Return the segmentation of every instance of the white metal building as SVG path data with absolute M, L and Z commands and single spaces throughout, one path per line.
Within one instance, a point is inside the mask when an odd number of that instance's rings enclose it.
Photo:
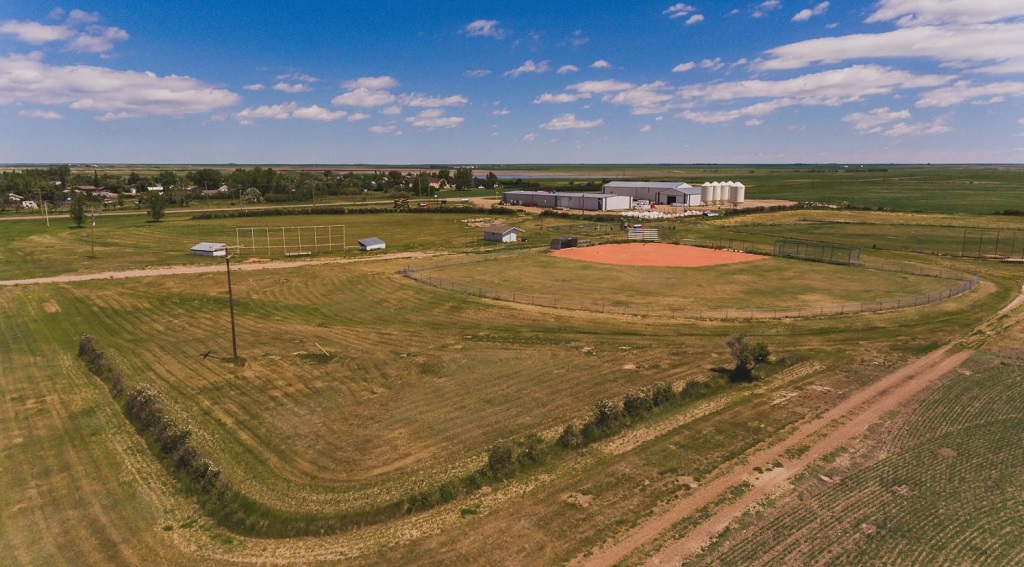
M 189 249 L 192 254 L 221 257 L 227 256 L 227 245 L 223 243 L 202 242 Z
M 674 205 L 697 206 L 703 204 L 701 189 L 693 187 L 686 183 L 670 182 L 640 182 L 614 181 L 604 184 L 603 189 L 605 194 L 628 195 L 634 200 L 644 200 L 659 205 Z
M 531 206 L 545 208 L 593 211 L 604 211 L 627 210 L 632 207 L 632 200 L 631 196 L 605 193 L 580 193 L 532 191 L 510 191 L 502 193 L 502 204 L 509 205 Z
M 372 237 L 357 240 L 359 246 L 361 251 L 368 251 L 372 250 L 385 249 L 386 245 L 384 241 L 376 237 Z
M 488 226 L 484 230 L 484 240 L 498 242 L 516 242 L 518 239 L 518 235 L 526 233 L 525 231 L 516 227 L 498 224 Z

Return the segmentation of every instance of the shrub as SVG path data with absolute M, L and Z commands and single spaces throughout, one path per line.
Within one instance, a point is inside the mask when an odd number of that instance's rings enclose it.
M 673 389 L 671 384 L 660 382 L 653 386 L 651 393 L 651 400 L 654 406 L 662 406 L 670 403 L 674 401 L 676 397 L 676 393 Z
M 649 393 L 645 390 L 636 390 L 626 394 L 623 404 L 623 411 L 628 418 L 634 421 L 642 419 L 650 414 L 654 409 L 655 405 Z
M 562 447 L 571 449 L 580 447 L 584 441 L 580 431 L 577 427 L 576 424 L 572 422 L 566 425 L 558 439 L 557 442 Z
M 544 442 L 543 438 L 536 434 L 529 434 L 521 443 L 522 448 L 516 458 L 517 462 L 520 466 L 525 466 L 542 463 L 545 459 Z
M 497 442 L 488 449 L 487 460 L 487 470 L 492 477 L 498 479 L 505 478 L 515 473 L 515 462 L 513 458 L 513 450 L 506 442 Z

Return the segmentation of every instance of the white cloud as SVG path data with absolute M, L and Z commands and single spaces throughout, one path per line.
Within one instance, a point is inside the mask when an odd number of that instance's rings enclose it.
M 686 16 L 697 10 L 694 7 L 683 3 L 678 3 L 670 6 L 665 10 L 662 13 L 669 16 L 669 18 L 677 18 Z
M 1024 73 L 1024 51 L 1021 47 L 1021 39 L 1024 35 L 1024 23 L 1015 22 L 953 27 L 923 26 L 905 28 L 877 34 L 858 34 L 813 39 L 785 45 L 768 50 L 768 58 L 755 65 L 758 70 L 784 70 L 801 68 L 816 63 L 837 63 L 845 60 L 888 57 L 893 58 L 920 57 L 933 59 L 951 65 L 987 65 L 973 70 L 991 73 Z
M 313 105 L 308 107 L 294 109 L 291 118 L 319 121 L 332 121 L 346 118 L 350 115 L 345 111 L 331 111 L 317 105 Z
M 865 113 L 852 113 L 842 117 L 842 121 L 852 123 L 855 130 L 870 133 L 880 132 L 882 124 L 911 118 L 911 114 L 908 110 L 892 111 L 887 107 L 881 108 L 877 108 Z
M 568 85 L 567 89 L 583 93 L 600 93 L 620 91 L 636 87 L 631 83 L 608 79 L 610 80 L 589 81 Z
M 809 20 L 812 16 L 818 16 L 824 14 L 830 6 L 830 2 L 824 1 L 810 9 L 804 9 L 793 16 L 792 21 L 795 22 L 800 22 Z
M 781 8 L 781 0 L 766 0 L 756 6 L 751 16 L 755 18 L 760 18 L 767 14 L 767 13 L 775 10 Z
M 90 26 L 87 31 L 80 34 L 67 44 L 67 50 L 75 52 L 98 53 L 104 53 L 114 48 L 114 42 L 127 40 L 129 36 L 127 32 L 117 27 L 110 27 Z
M 566 74 L 579 71 L 579 68 L 574 65 L 563 65 L 555 72 L 558 74 Z
M 239 122 L 246 125 L 251 124 L 258 119 L 269 119 L 282 120 L 290 118 L 292 112 L 298 107 L 293 101 L 292 103 L 272 105 L 265 105 L 254 108 L 246 108 L 234 114 L 234 118 Z
M 255 91 L 261 91 L 265 89 L 265 85 L 258 83 L 253 84 L 245 85 L 242 87 L 244 90 Z
M 591 121 L 586 121 L 578 120 L 573 113 L 568 113 L 552 119 L 551 121 L 540 126 L 543 129 L 553 130 L 574 129 L 587 129 L 599 126 L 603 124 L 603 120 L 599 119 Z
M 751 127 L 755 127 L 760 125 L 763 124 L 763 120 L 759 118 L 753 118 L 748 120 L 744 122 L 744 124 Z
M 373 90 L 366 88 L 357 88 L 354 90 L 337 96 L 332 99 L 332 104 L 339 106 L 348 106 L 367 107 L 382 106 L 390 104 L 396 100 L 396 97 L 387 91 L 379 90 Z
M 456 106 L 462 106 L 468 103 L 468 99 L 460 95 L 454 95 L 447 97 L 432 97 L 422 94 L 414 93 L 404 94 L 399 97 L 399 103 L 403 105 L 413 107 L 430 108 Z
M 74 30 L 64 25 L 47 25 L 29 21 L 19 21 L 10 20 L 0 23 L 0 34 L 12 35 L 19 41 L 35 45 L 68 39 L 77 34 Z
M 573 47 L 580 47 L 584 45 L 589 42 L 589 38 L 584 36 L 582 30 L 575 30 L 572 35 L 568 40 L 569 45 Z
M 549 103 L 571 103 L 583 99 L 589 99 L 592 95 L 588 92 L 582 92 L 580 93 L 559 93 L 557 94 L 545 93 L 536 98 L 533 102 L 534 104 Z
M 651 125 L 644 125 L 638 129 L 641 132 L 648 132 L 652 130 L 653 129 Z
M 407 122 L 416 127 L 429 129 L 444 128 L 453 128 L 458 126 L 463 123 L 465 119 L 461 117 L 449 116 L 444 116 L 444 110 L 437 108 L 430 108 L 422 111 L 414 117 L 405 118 Z
M 290 84 L 283 82 L 279 82 L 272 87 L 273 90 L 289 93 L 300 93 L 312 90 L 308 85 L 300 83 L 294 84 Z
M 479 78 L 488 76 L 493 72 L 488 69 L 475 69 L 473 70 L 468 70 L 464 73 L 466 76 Z
M 395 131 L 396 127 L 395 125 L 377 125 L 377 126 L 368 127 L 368 131 L 372 133 L 382 134 L 391 133 Z
M 696 63 L 692 62 L 681 63 L 674 67 L 672 70 L 673 73 L 690 71 L 696 67 Z
M 673 95 L 664 91 L 670 86 L 662 81 L 641 85 L 637 87 L 620 91 L 613 95 L 605 95 L 601 100 L 613 104 L 631 106 L 631 114 L 638 115 L 662 113 L 670 109 L 666 103 L 674 99 Z
M 868 23 L 894 21 L 899 25 L 905 27 L 924 25 L 951 24 L 971 24 L 991 22 L 1008 19 L 1018 19 L 1024 12 L 1024 2 L 1017 0 L 880 0 L 877 4 L 877 10 L 864 21 Z
M 94 23 L 99 21 L 99 12 L 88 12 L 78 9 L 74 9 L 69 12 L 67 20 L 68 24 L 89 23 Z
M 1024 82 L 1001 82 L 977 85 L 970 81 L 964 80 L 945 87 L 926 92 L 922 94 L 916 104 L 918 108 L 931 107 L 946 107 L 972 100 L 988 97 L 1003 97 L 1008 96 L 1019 97 L 1024 96 Z
M 95 120 L 100 121 L 109 121 L 134 118 L 138 118 L 142 116 L 142 114 L 134 112 L 120 111 L 122 112 L 108 112 L 95 117 Z
M 499 116 L 503 116 L 511 114 L 511 111 L 507 109 L 503 108 L 503 109 L 496 110 L 492 112 L 492 115 Z
M 507 31 L 499 27 L 499 21 L 495 20 L 489 20 L 481 19 L 472 22 L 464 28 L 465 33 L 472 37 L 490 37 L 496 39 L 503 39 L 508 35 Z
M 603 60 L 598 60 L 591 64 L 590 67 L 596 69 L 607 69 L 611 68 L 611 64 L 607 61 L 602 59 Z
M 280 81 L 288 81 L 290 80 L 305 83 L 314 83 L 319 81 L 319 78 L 307 74 L 299 73 L 289 73 L 285 74 L 277 75 L 276 79 Z
M 351 113 L 346 119 L 351 122 L 360 121 L 368 119 L 371 117 L 370 115 L 362 112 Z
M 66 104 L 75 109 L 100 112 L 129 113 L 136 116 L 149 115 L 168 115 L 175 116 L 205 112 L 236 104 L 241 98 L 238 94 L 212 86 L 187 76 L 168 75 L 162 77 L 150 72 L 125 71 L 93 66 L 53 66 L 43 63 L 39 54 L 15 55 L 0 58 L 0 104 L 24 102 L 53 105 Z
M 401 107 L 397 105 L 393 105 L 385 108 L 381 110 L 381 114 L 386 115 L 396 115 L 401 113 Z
M 52 9 L 49 13 L 47 17 L 49 19 L 59 19 L 63 17 L 65 12 L 62 8 L 58 7 Z
M 700 14 L 695 14 L 686 19 L 685 25 L 689 26 L 704 21 L 705 17 Z
M 932 135 L 944 133 L 952 131 L 952 128 L 945 124 L 944 119 L 940 117 L 928 123 L 906 123 L 902 122 L 895 124 L 888 129 L 881 132 L 882 135 L 889 137 Z
M 20 110 L 18 114 L 24 117 L 51 120 L 56 120 L 63 119 L 64 116 L 54 111 L 28 110 Z
M 724 65 L 720 58 L 716 57 L 715 59 L 703 59 L 700 63 L 700 67 L 704 69 L 708 69 L 712 71 L 716 71 L 722 69 Z
M 358 89 L 364 89 L 377 91 L 396 87 L 399 84 L 397 80 L 389 76 L 378 76 L 374 77 L 362 77 L 357 79 L 345 81 L 341 83 L 342 87 L 353 90 Z
M 549 61 L 541 61 L 540 63 L 536 63 L 532 60 L 527 60 L 518 68 L 505 72 L 503 76 L 508 76 L 517 77 L 522 74 L 527 73 L 543 73 L 549 71 Z
M 536 133 L 531 132 L 523 136 L 522 141 L 526 142 L 530 142 L 534 141 L 537 137 Z

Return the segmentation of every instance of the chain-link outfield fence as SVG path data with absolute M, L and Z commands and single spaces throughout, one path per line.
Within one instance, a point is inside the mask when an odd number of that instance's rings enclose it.
M 532 293 L 525 293 L 477 286 L 446 279 L 432 272 L 453 265 L 500 259 L 544 252 L 543 247 L 506 252 L 453 257 L 418 268 L 406 267 L 401 274 L 417 281 L 442 289 L 483 298 L 554 308 L 601 313 L 687 320 L 698 319 L 708 320 L 775 319 L 818 317 L 897 310 L 936 303 L 963 294 L 977 286 L 980 280 L 978 276 L 937 268 L 890 262 L 863 262 L 849 269 L 867 269 L 947 279 L 960 280 L 956 285 L 930 293 L 883 300 L 860 301 L 778 308 L 741 307 L 719 308 L 699 308 L 682 313 L 677 309 L 670 309 L 653 304 L 623 304 L 619 301 L 600 301 L 592 298 L 584 301 Z

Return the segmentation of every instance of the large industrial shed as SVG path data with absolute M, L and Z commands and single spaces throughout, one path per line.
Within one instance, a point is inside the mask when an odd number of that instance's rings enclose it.
M 659 205 L 674 205 L 697 206 L 704 204 L 701 200 L 701 189 L 693 187 L 686 183 L 670 182 L 638 182 L 615 181 L 604 184 L 603 189 L 604 193 L 629 196 L 634 200 L 643 200 Z
M 502 193 L 502 204 L 509 205 L 532 206 L 544 208 L 597 211 L 629 210 L 632 206 L 632 199 L 627 195 L 620 195 L 605 193 L 577 193 L 533 191 L 510 191 Z

